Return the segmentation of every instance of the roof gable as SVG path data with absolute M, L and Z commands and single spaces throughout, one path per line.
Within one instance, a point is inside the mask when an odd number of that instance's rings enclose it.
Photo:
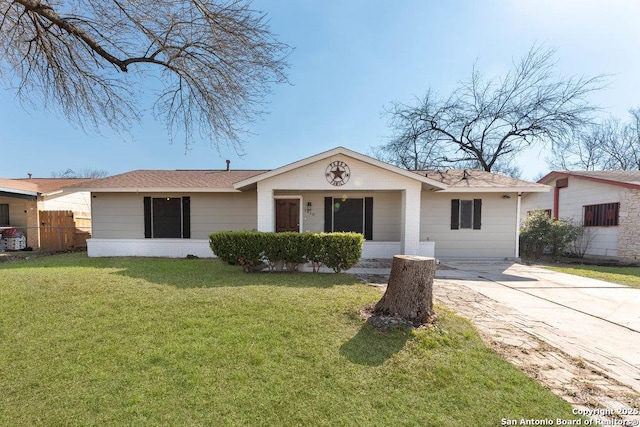
M 418 181 L 438 189 L 444 189 L 447 187 L 442 183 L 425 176 L 420 176 L 410 171 L 400 168 L 348 149 L 343 147 L 337 147 L 335 148 L 289 164 L 262 174 L 236 183 L 233 188 L 240 189 L 248 188 L 260 181 L 284 174 L 311 164 L 329 159 L 336 156 L 342 155 L 399 175 Z
M 640 189 L 640 171 L 610 170 L 605 171 L 552 171 L 537 182 L 542 183 L 549 183 L 559 178 L 573 177 L 579 179 L 587 180 L 632 189 Z

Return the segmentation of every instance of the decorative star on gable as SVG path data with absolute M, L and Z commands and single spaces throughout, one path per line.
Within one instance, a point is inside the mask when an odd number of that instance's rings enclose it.
M 345 162 L 339 161 L 335 161 L 330 163 L 326 169 L 325 174 L 327 181 L 332 185 L 337 186 L 341 186 L 347 183 L 350 177 L 350 170 L 348 166 Z

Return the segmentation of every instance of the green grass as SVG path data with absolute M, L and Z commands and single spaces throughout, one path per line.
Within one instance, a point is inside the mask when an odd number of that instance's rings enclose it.
M 380 299 L 381 291 L 355 282 L 352 276 L 344 274 L 248 274 L 214 260 L 118 259 L 89 259 L 83 254 L 69 254 L 0 264 L 0 425 L 285 425 L 497 426 L 503 418 L 572 419 L 570 406 L 537 384 L 485 347 L 472 326 L 465 320 L 438 306 L 439 321 L 436 328 L 413 331 L 401 329 L 380 333 L 358 318 L 357 310 Z
M 586 265 L 573 265 L 569 267 L 544 266 L 546 268 L 555 271 L 591 278 L 607 281 L 613 283 L 621 284 L 640 289 L 640 267 L 622 267 Z

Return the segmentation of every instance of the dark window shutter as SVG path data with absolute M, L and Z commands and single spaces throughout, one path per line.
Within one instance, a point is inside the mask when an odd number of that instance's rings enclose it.
M 325 197 L 324 202 L 324 232 L 333 232 L 333 223 L 332 225 L 333 217 L 333 197 Z
M 365 197 L 364 218 L 364 236 L 366 240 L 373 240 L 373 197 Z
M 474 199 L 473 220 L 473 229 L 477 230 L 481 229 L 482 207 L 482 199 Z
M 9 204 L 0 204 L 0 226 L 9 226 L 10 224 L 9 209 Z
M 460 200 L 458 199 L 452 199 L 451 202 L 451 230 L 455 230 L 459 229 L 459 214 Z
M 190 238 L 191 231 L 190 220 L 190 197 L 182 197 L 182 238 Z
M 144 234 L 145 238 L 152 238 L 152 222 L 151 201 L 151 197 L 144 197 Z

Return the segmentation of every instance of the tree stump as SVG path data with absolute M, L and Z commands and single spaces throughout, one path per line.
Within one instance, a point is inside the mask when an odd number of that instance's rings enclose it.
M 395 255 L 394 258 L 386 292 L 374 308 L 373 316 L 389 316 L 399 318 L 409 322 L 416 326 L 432 322 L 435 316 L 433 308 L 433 284 L 436 268 L 435 258 L 406 255 Z

